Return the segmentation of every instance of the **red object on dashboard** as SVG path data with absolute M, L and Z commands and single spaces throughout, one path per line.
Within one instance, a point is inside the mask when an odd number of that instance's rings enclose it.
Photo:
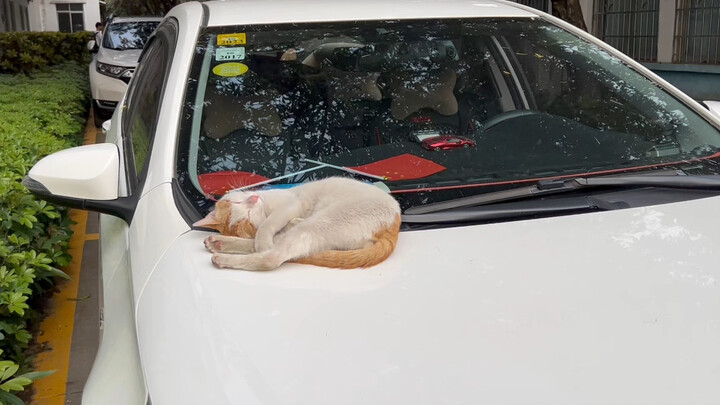
M 198 181 L 202 190 L 205 194 L 217 196 L 223 195 L 229 191 L 234 189 L 268 180 L 266 177 L 253 173 L 241 171 L 220 171 L 222 172 L 208 173 L 198 175 Z
M 465 137 L 453 135 L 442 135 L 424 139 L 421 144 L 424 149 L 436 151 L 463 148 L 475 147 L 476 143 L 472 140 Z
M 409 180 L 427 177 L 442 171 L 447 168 L 434 162 L 411 154 L 403 154 L 401 155 L 360 166 L 354 166 L 349 168 L 362 172 L 385 177 L 389 180 Z

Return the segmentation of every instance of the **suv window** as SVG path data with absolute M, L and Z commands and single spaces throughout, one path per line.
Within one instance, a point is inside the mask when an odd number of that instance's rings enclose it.
M 140 22 L 123 22 L 111 23 L 105 30 L 103 37 L 103 48 L 118 50 L 142 49 L 150 36 L 159 24 L 157 21 L 144 21 Z

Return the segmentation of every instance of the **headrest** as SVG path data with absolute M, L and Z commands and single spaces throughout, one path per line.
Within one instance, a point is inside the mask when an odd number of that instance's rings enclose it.
M 420 74 L 407 72 L 394 78 L 390 81 L 390 89 L 392 98 L 391 111 L 395 118 L 401 120 L 406 118 L 413 113 L 426 107 L 446 116 L 457 114 L 458 110 L 458 103 L 453 91 L 457 78 L 455 71 L 448 68 L 438 74 L 424 73 Z
M 348 72 L 329 67 L 325 69 L 328 75 L 328 88 L 331 99 L 340 101 L 361 100 L 366 100 L 379 101 L 382 97 L 382 92 L 376 83 L 381 73 L 363 72 Z
M 273 102 L 279 96 L 277 92 L 271 89 L 263 89 L 255 94 L 239 97 L 211 90 L 206 95 L 206 105 L 204 109 L 204 116 L 203 127 L 206 136 L 215 139 L 220 139 L 237 130 L 248 130 L 260 135 L 273 137 L 279 135 L 282 129 L 282 122 L 278 110 Z

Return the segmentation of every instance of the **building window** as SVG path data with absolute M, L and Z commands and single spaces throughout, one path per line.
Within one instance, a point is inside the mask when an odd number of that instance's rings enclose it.
M 2 24 L 1 31 L 10 31 L 8 15 L 9 14 L 7 10 L 8 9 L 8 5 L 7 0 L 2 0 L 2 2 L 0 5 L 2 7 L 0 15 L 0 24 Z
M 83 4 L 73 3 L 66 3 L 62 4 L 56 4 L 58 19 L 59 31 L 71 33 L 85 30 L 84 23 L 83 8 Z
M 681 63 L 706 64 L 720 64 L 720 0 L 677 0 L 673 61 Z
M 20 30 L 25 31 L 27 31 L 27 27 L 25 25 L 25 20 L 23 16 L 23 7 L 19 4 L 17 4 L 17 8 L 19 21 Z
M 629 56 L 639 61 L 652 62 L 657 61 L 657 54 L 659 7 L 659 0 L 599 0 L 595 2 L 593 33 L 599 38 Z
M 548 0 L 515 0 L 515 2 L 521 4 L 535 8 L 544 12 L 551 13 L 551 2 Z
M 22 17 L 24 20 L 26 29 L 29 31 L 30 30 L 29 17 L 29 13 L 28 8 L 26 5 L 23 9 L 23 13 Z
M 14 4 L 11 0 L 11 2 L 9 2 L 7 10 L 8 10 L 9 20 L 9 26 L 8 24 L 9 30 L 7 31 L 17 31 L 17 25 L 16 27 L 14 8 Z

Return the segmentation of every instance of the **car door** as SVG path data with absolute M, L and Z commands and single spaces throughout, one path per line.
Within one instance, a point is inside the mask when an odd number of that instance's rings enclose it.
M 100 219 L 103 304 L 101 311 L 101 345 L 83 394 L 83 404 L 146 404 L 147 394 L 140 359 L 135 325 L 130 241 L 132 227 L 138 228 L 134 219 L 129 223 L 118 217 L 103 214 Z M 177 23 L 173 20 L 167 20 L 157 30 L 148 43 L 141 57 L 139 66 L 105 140 L 116 144 L 120 152 L 120 164 L 119 195 L 128 198 L 134 207 L 133 218 L 137 212 L 148 170 L 148 166 L 163 93 L 177 35 Z

